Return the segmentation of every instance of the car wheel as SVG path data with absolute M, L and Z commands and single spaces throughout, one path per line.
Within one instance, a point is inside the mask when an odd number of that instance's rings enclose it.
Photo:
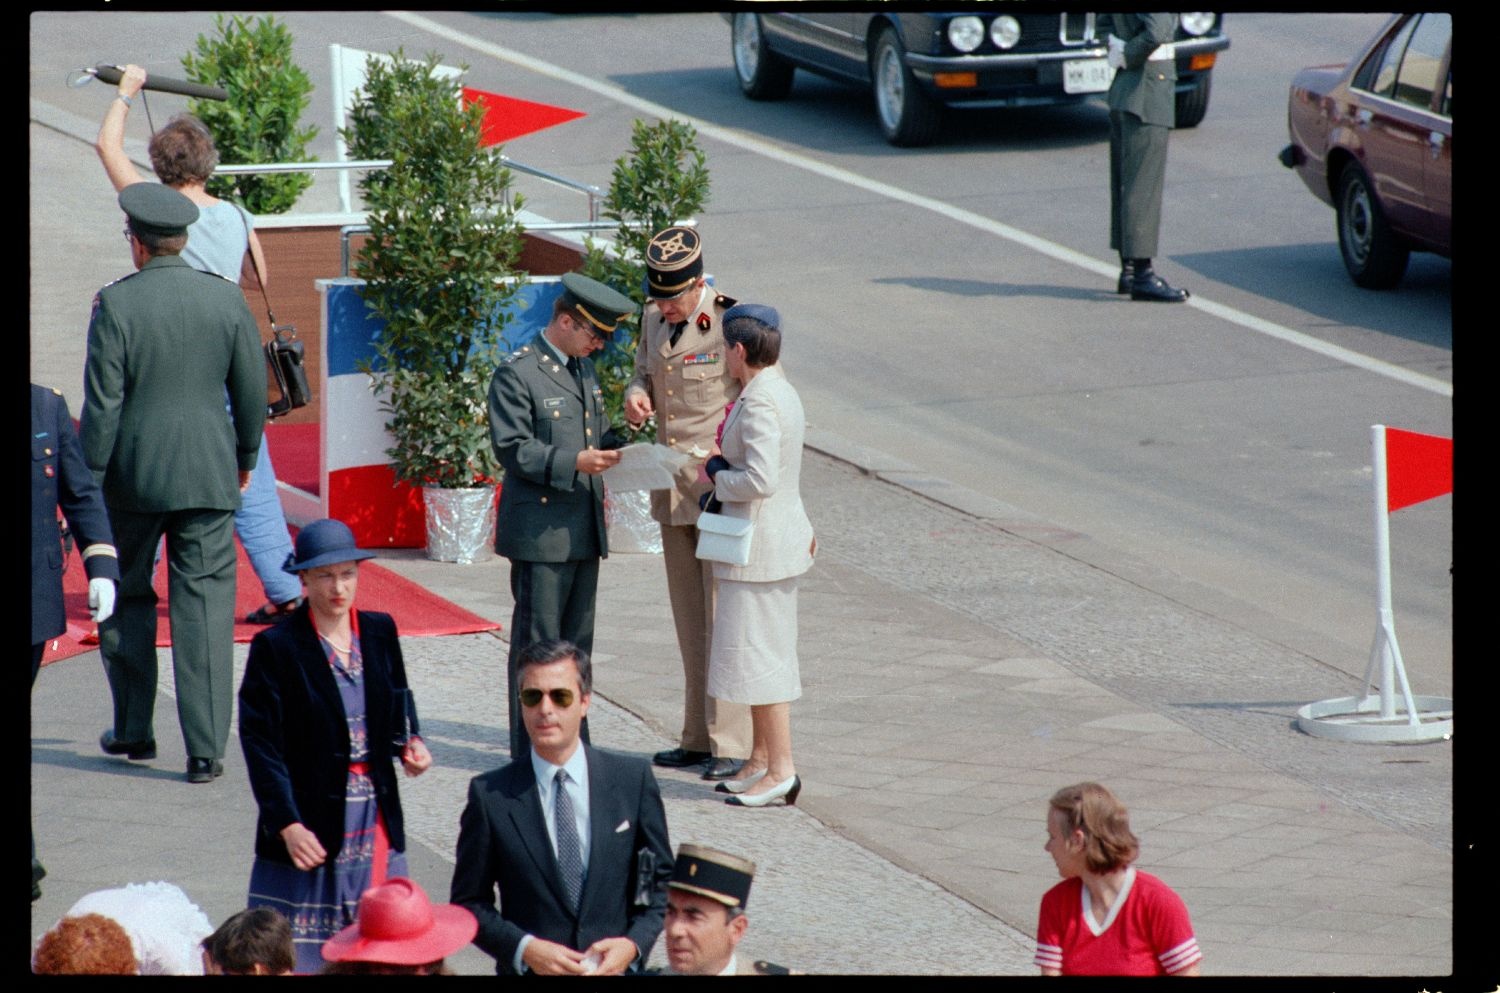
M 1196 127 L 1205 117 L 1210 98 L 1212 70 L 1203 73 L 1191 89 L 1177 94 L 1175 104 L 1175 128 L 1182 129 Z
M 1359 166 L 1351 163 L 1344 170 L 1339 178 L 1336 212 L 1338 237 L 1344 264 L 1354 282 L 1364 288 L 1381 289 L 1392 287 L 1401 279 L 1409 261 L 1409 250 L 1391 230 L 1367 176 Z
M 874 96 L 880 127 L 888 142 L 895 146 L 910 147 L 929 144 L 937 134 L 941 116 L 941 107 L 924 92 L 906 65 L 902 47 L 893 29 L 885 29 L 878 38 L 872 54 L 872 77 Z
M 784 98 L 790 91 L 795 67 L 767 49 L 759 17 L 753 14 L 739 13 L 734 15 L 731 27 L 731 40 L 732 54 L 736 75 L 742 92 L 752 100 L 774 100 Z

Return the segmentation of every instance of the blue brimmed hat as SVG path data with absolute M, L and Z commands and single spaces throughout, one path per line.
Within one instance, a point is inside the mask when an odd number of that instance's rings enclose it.
M 341 521 L 334 519 L 319 519 L 302 528 L 297 536 L 293 552 L 282 566 L 283 570 L 293 574 L 309 569 L 343 562 L 363 560 L 375 557 L 375 552 L 358 549 L 352 530 Z

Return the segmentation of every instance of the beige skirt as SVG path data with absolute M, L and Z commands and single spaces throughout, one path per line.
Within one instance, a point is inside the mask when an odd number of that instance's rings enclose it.
M 788 702 L 801 696 L 797 643 L 797 576 L 774 582 L 743 582 L 719 579 L 707 687 L 710 696 L 730 702 L 751 705 Z

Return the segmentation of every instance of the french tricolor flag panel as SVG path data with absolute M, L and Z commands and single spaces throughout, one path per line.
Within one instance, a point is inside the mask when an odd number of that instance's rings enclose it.
M 367 308 L 362 295 L 364 281 L 350 277 L 316 281 L 323 295 L 322 375 L 319 393 L 323 400 L 320 440 L 321 465 L 320 480 L 324 515 L 342 520 L 350 526 L 360 547 L 424 547 L 426 539 L 421 489 L 397 481 L 385 453 L 393 443 L 384 426 L 388 416 L 371 387 L 371 377 L 360 369 L 367 362 L 379 370 L 373 346 L 385 324 Z M 509 351 L 526 343 L 544 328 L 562 286 L 557 277 L 531 277 L 510 307 L 502 348 Z

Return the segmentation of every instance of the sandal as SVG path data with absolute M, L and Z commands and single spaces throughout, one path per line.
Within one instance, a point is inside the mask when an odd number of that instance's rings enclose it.
M 246 623 L 257 625 L 268 625 L 276 623 L 293 613 L 303 602 L 304 598 L 300 596 L 292 600 L 277 606 L 268 602 L 246 616 Z

